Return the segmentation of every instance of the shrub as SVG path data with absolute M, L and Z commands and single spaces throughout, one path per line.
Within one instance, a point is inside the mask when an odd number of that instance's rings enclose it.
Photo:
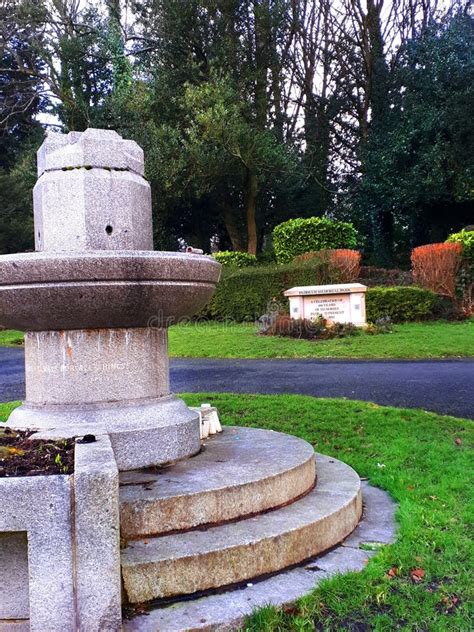
M 288 220 L 276 226 L 273 231 L 273 242 L 277 263 L 290 263 L 296 256 L 325 249 L 355 248 L 357 240 L 357 233 L 352 224 L 323 217 L 313 217 L 305 219 L 301 218 Z
M 263 335 L 280 336 L 311 340 L 324 340 L 355 335 L 360 332 L 357 327 L 351 323 L 336 323 L 330 326 L 324 317 L 320 316 L 312 320 L 304 319 L 293 319 L 288 315 L 279 315 L 265 331 L 259 332 Z
M 269 303 L 275 298 L 286 310 L 288 303 L 287 299 L 282 295 L 284 291 L 295 286 L 321 284 L 335 282 L 325 263 L 320 262 L 310 267 L 304 266 L 260 266 L 253 268 L 234 269 L 224 270 L 223 278 L 218 285 L 215 294 L 208 305 L 200 315 L 223 320 L 230 319 L 238 322 L 247 321 L 255 321 L 265 312 Z
M 388 316 L 392 322 L 398 322 L 422 320 L 432 317 L 434 307 L 438 296 L 433 292 L 423 288 L 398 286 L 400 287 L 385 287 L 369 288 L 366 294 L 366 306 L 367 320 L 374 323 L 378 320 Z
M 463 246 L 459 243 L 436 243 L 423 246 L 413 249 L 411 257 L 413 278 L 416 283 L 439 294 L 455 298 L 456 294 L 457 274 L 461 264 Z
M 446 241 L 446 243 L 458 243 L 462 244 L 462 253 L 463 257 L 470 260 L 474 260 L 474 230 L 468 230 L 464 229 L 459 232 L 451 234 Z
M 302 264 L 309 264 L 315 259 L 323 260 L 327 263 L 331 271 L 335 273 L 340 283 L 347 283 L 355 281 L 359 277 L 361 255 L 359 251 L 348 249 L 328 249 L 317 252 L 312 252 L 297 256 L 292 263 L 297 265 Z
M 365 328 L 365 332 L 370 335 L 374 335 L 392 333 L 393 330 L 391 317 L 389 315 L 379 318 L 373 323 L 369 322 Z
M 230 266 L 239 268 L 251 266 L 255 266 L 257 264 L 257 260 L 256 256 L 245 252 L 237 251 L 221 251 L 214 254 L 213 257 L 220 263 L 224 266 Z
M 440 295 L 436 295 L 436 299 L 432 311 L 432 316 L 434 319 L 451 320 L 463 320 L 466 316 L 461 304 L 457 301 L 449 297 Z
M 458 243 L 462 245 L 462 259 L 456 281 L 456 287 L 460 305 L 465 314 L 472 314 L 474 307 L 474 230 L 463 229 L 459 232 L 451 235 L 447 238 L 447 243 Z

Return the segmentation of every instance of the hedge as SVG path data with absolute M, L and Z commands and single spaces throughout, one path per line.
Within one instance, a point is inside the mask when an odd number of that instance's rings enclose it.
M 380 318 L 387 316 L 394 322 L 412 321 L 429 319 L 433 315 L 433 311 L 437 303 L 438 297 L 434 292 L 423 288 L 398 286 L 400 287 L 377 287 L 368 289 L 366 295 L 366 307 L 367 321 L 374 322 Z
M 289 303 L 283 295 L 284 291 L 295 286 L 323 284 L 336 282 L 327 267 L 322 264 L 313 267 L 277 266 L 250 268 L 225 272 L 213 298 L 206 308 L 198 316 L 212 319 L 254 322 L 268 310 L 268 306 L 272 299 L 276 299 L 284 311 Z M 367 321 L 374 322 L 381 317 L 389 316 L 393 322 L 428 319 L 432 316 L 438 297 L 431 291 L 416 287 L 402 287 L 369 288 L 366 295 Z
M 408 286 L 413 284 L 412 272 L 399 269 L 390 269 L 380 268 L 373 266 L 361 266 L 359 276 L 357 281 L 369 287 L 382 286 Z
M 213 257 L 220 263 L 224 266 L 231 266 L 239 268 L 250 266 L 255 266 L 257 263 L 257 259 L 255 255 L 250 254 L 246 252 L 238 251 L 221 251 L 214 254 Z
M 276 257 L 278 263 L 289 263 L 297 256 L 310 252 L 319 251 L 325 249 L 351 249 L 356 247 L 357 241 L 357 232 L 352 224 L 343 221 L 331 220 L 326 217 L 311 217 L 305 219 L 301 218 L 291 219 L 276 226 L 273 231 L 273 244 Z
M 318 262 L 308 266 L 259 266 L 255 268 L 245 268 L 238 270 L 224 269 L 224 274 L 211 301 L 199 316 L 226 320 L 245 321 L 253 322 L 266 312 L 269 303 L 275 298 L 286 308 L 288 300 L 283 296 L 283 292 L 292 287 L 304 285 L 313 285 L 338 282 L 329 272 L 327 264 L 322 262 Z

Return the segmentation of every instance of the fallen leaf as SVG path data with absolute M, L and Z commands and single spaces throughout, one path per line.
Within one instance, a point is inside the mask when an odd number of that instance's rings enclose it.
M 443 597 L 442 601 L 438 605 L 438 610 L 442 610 L 445 614 L 449 614 L 459 605 L 460 601 L 456 594 L 451 595 Z
M 391 579 L 396 577 L 398 573 L 398 567 L 396 566 L 392 566 L 390 570 L 388 571 L 387 576 Z
M 283 606 L 283 612 L 288 615 L 298 615 L 299 613 L 299 608 L 293 605 L 287 605 Z
M 425 575 L 425 571 L 421 568 L 416 568 L 411 571 L 411 579 L 416 583 L 418 583 L 422 581 Z

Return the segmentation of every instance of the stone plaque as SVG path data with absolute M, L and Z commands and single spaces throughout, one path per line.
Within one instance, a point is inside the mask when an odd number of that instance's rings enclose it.
M 360 326 L 366 326 L 365 309 L 365 298 L 366 286 L 356 283 L 351 284 L 344 284 L 294 287 L 284 293 L 290 300 L 290 314 L 292 318 L 297 319 L 301 318 L 311 320 L 320 315 L 332 322 L 351 323 Z

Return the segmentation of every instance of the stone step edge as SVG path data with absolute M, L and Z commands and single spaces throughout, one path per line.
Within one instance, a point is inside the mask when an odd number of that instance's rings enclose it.
M 270 472 L 249 470 L 251 474 L 242 480 L 225 482 L 217 478 L 214 485 L 205 485 L 183 492 L 177 491 L 175 479 L 173 494 L 160 496 L 156 487 L 158 496 L 144 492 L 142 497 L 138 487 L 147 485 L 146 473 L 142 483 L 121 483 L 120 508 L 121 535 L 126 542 L 147 537 L 157 537 L 202 529 L 207 529 L 281 508 L 302 498 L 313 489 L 316 481 L 316 463 L 314 450 L 308 442 L 290 435 L 258 429 L 226 427 L 223 433 L 208 440 L 213 446 L 212 457 L 222 456 L 218 453 L 220 441 L 229 446 L 225 433 L 236 430 L 248 434 L 246 440 L 255 440 L 252 435 L 256 431 L 261 441 L 261 433 L 269 433 L 270 437 L 288 438 L 292 449 L 297 446 L 297 458 L 293 458 L 291 465 L 273 467 Z M 177 464 L 178 469 L 194 464 L 196 468 L 205 466 L 206 462 L 198 463 L 205 454 L 198 454 L 189 461 Z M 153 489 L 159 482 L 159 478 L 148 482 Z M 127 491 L 134 488 L 139 491 L 137 496 L 132 495 Z M 173 465 L 167 476 L 173 478 Z M 239 449 L 246 441 L 238 441 Z
M 289 569 L 285 569 L 259 581 L 254 581 L 234 590 L 221 590 L 202 596 L 193 596 L 169 605 L 151 604 L 145 613 L 130 610 L 128 619 L 123 622 L 123 632 L 206 632 L 239 629 L 244 626 L 245 618 L 256 609 L 269 605 L 280 607 L 291 604 L 311 591 L 322 581 L 337 573 L 362 571 L 371 557 L 377 554 L 377 550 L 365 550 L 362 545 L 376 541 L 387 546 L 394 542 L 396 537 L 395 511 L 397 506 L 388 493 L 363 481 L 362 488 L 364 499 L 364 514 L 361 521 L 349 538 L 327 552 Z
M 303 499 L 284 508 L 252 518 L 225 525 L 203 532 L 191 532 L 134 542 L 122 552 L 121 564 L 124 589 L 130 603 L 140 603 L 158 599 L 190 594 L 235 584 L 284 569 L 321 553 L 335 546 L 351 533 L 358 523 L 362 513 L 362 502 L 359 477 L 351 468 L 334 459 L 324 459 L 321 454 L 318 458 L 318 470 L 326 469 L 324 490 L 317 487 Z M 331 471 L 338 474 L 339 480 L 331 482 Z
M 134 536 L 121 537 L 121 541 L 125 544 L 142 540 L 147 537 L 156 539 L 179 534 L 184 534 L 196 531 L 200 531 L 204 532 L 214 528 L 230 524 L 234 524 L 244 520 L 258 517 L 289 506 L 296 502 L 300 501 L 313 491 L 317 483 L 317 476 L 314 482 L 305 492 L 279 505 L 269 507 L 261 511 L 256 511 L 233 518 L 216 522 L 209 522 L 200 524 L 189 528 L 179 529 L 156 533 L 150 533 Z

